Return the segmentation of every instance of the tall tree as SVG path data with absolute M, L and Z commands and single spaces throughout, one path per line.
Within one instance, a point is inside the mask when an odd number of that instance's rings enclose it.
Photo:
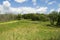
M 50 13 L 49 16 L 50 22 L 53 26 L 54 24 L 54 22 L 57 21 L 58 17 L 58 12 L 54 11 Z
M 58 17 L 57 25 L 60 25 L 60 11 Z
M 20 14 L 17 15 L 17 20 L 20 20 L 22 17 L 22 15 Z

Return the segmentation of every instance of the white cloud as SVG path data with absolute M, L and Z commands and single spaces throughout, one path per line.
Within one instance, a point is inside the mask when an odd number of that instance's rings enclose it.
M 60 8 L 59 7 L 57 11 L 60 12 Z
M 56 0 L 54 0 L 50 2 L 50 0 L 40 0 L 42 1 L 48 4 L 48 5 L 52 5 L 52 4 L 56 3 Z
M 35 4 L 36 6 L 36 1 L 38 0 L 32 0 L 34 6 Z
M 38 8 L 26 7 L 21 7 L 17 8 L 9 7 L 9 9 L 4 9 L 4 8 L 3 6 L 4 11 L 3 9 L 3 13 L 5 10 L 5 12 L 16 13 L 23 13 L 21 14 L 26 13 L 45 13 L 47 11 L 47 7 L 42 7 Z
M 55 1 L 51 1 L 53 2 L 48 2 L 49 5 L 51 5 L 57 2 Z
M 3 12 L 6 13 L 4 12 L 9 12 L 9 9 L 11 5 L 9 1 L 7 0 L 5 1 L 3 1 L 3 6 L 2 4 L 3 8 Z
M 9 12 L 12 13 L 21 13 L 23 11 L 19 8 L 16 8 L 10 7 Z
M 0 13 L 4 12 L 1 10 L 3 10 L 3 6 L 1 4 L 0 7 Z
M 1 4 L 0 6 L 0 11 L 6 13 L 4 12 L 13 13 L 45 13 L 46 12 L 48 8 L 46 7 L 39 7 L 35 8 L 29 7 L 20 7 L 16 8 L 9 6 L 12 5 L 8 2 L 10 1 L 4 1 L 2 6 Z
M 22 3 L 28 0 L 14 0 L 19 3 Z
M 24 13 L 45 13 L 47 11 L 47 7 L 42 7 L 38 8 L 26 7 L 22 7 L 23 14 Z
M 42 13 L 48 12 L 47 11 L 47 9 L 49 8 L 45 7 L 41 7 L 37 9 L 37 12 Z
M 2 5 L 0 5 L 0 12 L 2 8 Z
M 60 8 L 56 9 L 56 11 L 55 9 L 51 9 L 50 12 L 54 11 L 60 12 Z
M 47 7 L 42 7 L 38 8 L 26 7 L 22 7 L 18 8 L 15 8 L 11 10 L 14 11 L 15 9 L 15 12 L 24 13 L 45 13 L 47 11 Z
M 9 12 L 9 8 L 11 4 L 10 5 L 9 1 L 3 1 L 3 3 L 4 4 L 0 5 L 0 12 L 2 13 Z
M 4 1 L 3 4 L 3 6 L 9 7 L 11 4 L 10 5 L 9 1 Z
M 23 8 L 19 8 L 21 9 L 23 13 L 36 13 L 36 9 L 31 7 L 21 7 Z
M 55 11 L 55 9 L 51 9 L 50 12 Z

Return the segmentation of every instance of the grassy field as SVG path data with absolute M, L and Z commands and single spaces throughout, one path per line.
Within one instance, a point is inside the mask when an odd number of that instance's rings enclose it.
M 23 20 L 17 21 L 19 20 L 15 21 L 12 21 L 8 22 L 0 23 L 0 40 L 59 40 L 60 32 L 60 28 L 58 28 L 54 26 L 51 26 L 47 25 L 51 23 L 47 22 L 43 22 L 35 21 Z

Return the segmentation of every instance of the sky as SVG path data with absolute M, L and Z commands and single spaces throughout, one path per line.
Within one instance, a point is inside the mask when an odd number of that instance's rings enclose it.
M 5 12 L 10 13 L 49 13 L 53 11 L 57 11 L 60 12 L 60 0 L 0 0 L 0 13 L 7 13 Z

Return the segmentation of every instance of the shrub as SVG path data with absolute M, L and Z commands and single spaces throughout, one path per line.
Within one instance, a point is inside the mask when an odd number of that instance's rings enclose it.
M 20 15 L 19 13 L 16 18 L 18 20 L 20 20 L 22 17 L 21 13 Z

